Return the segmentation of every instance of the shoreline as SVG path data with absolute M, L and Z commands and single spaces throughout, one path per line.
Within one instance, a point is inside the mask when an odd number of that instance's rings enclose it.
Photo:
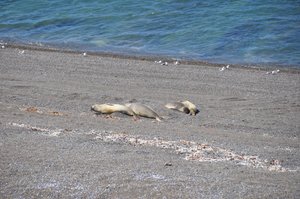
M 25 50 L 33 50 L 42 51 L 57 52 L 75 54 L 81 54 L 86 53 L 91 56 L 98 56 L 115 58 L 124 59 L 143 60 L 148 61 L 158 61 L 160 60 L 171 64 L 176 61 L 180 61 L 180 64 L 191 65 L 197 65 L 201 66 L 202 65 L 214 67 L 224 67 L 228 65 L 233 68 L 241 68 L 253 70 L 272 71 L 270 70 L 278 69 L 282 72 L 296 73 L 300 75 L 300 68 L 296 66 L 291 66 L 287 65 L 287 66 L 275 64 L 237 64 L 215 63 L 206 61 L 186 59 L 176 59 L 169 56 L 151 55 L 136 55 L 128 53 L 120 53 L 100 51 L 86 51 L 82 49 L 78 49 L 66 48 L 62 46 L 58 48 L 58 45 L 53 45 L 43 44 L 39 45 L 35 44 L 28 44 L 20 42 L 19 43 L 11 41 L 8 42 L 0 40 L 1 46 L 5 45 L 4 46 L 13 48 L 17 48 Z

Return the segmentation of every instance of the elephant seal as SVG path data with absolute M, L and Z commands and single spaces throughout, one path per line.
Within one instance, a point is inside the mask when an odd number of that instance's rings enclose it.
M 97 112 L 104 114 L 110 114 L 115 112 L 119 112 L 132 116 L 136 116 L 136 114 L 128 107 L 124 105 L 118 104 L 114 104 L 107 103 L 103 104 L 96 104 L 91 107 L 91 110 Z
M 165 105 L 166 108 L 180 111 L 181 112 L 185 112 L 183 113 L 189 114 L 190 112 L 190 110 L 186 107 L 185 106 L 183 103 L 179 102 L 171 102 L 173 103 L 169 103 Z
M 178 102 L 174 102 L 166 104 L 165 107 L 169 109 L 177 110 L 181 112 L 183 112 L 187 114 L 194 115 L 196 115 L 199 111 L 195 105 L 189 101 L 185 100 L 187 101 Z
M 149 118 L 153 118 L 157 120 L 157 121 L 161 121 L 162 119 L 163 118 L 159 116 L 154 110 L 147 106 L 139 103 L 129 103 L 125 104 L 125 106 L 131 109 L 136 115 Z

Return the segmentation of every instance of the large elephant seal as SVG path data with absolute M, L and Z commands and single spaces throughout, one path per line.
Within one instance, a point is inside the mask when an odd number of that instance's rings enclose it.
M 106 114 L 110 114 L 115 112 L 119 112 L 132 116 L 136 116 L 136 114 L 128 107 L 124 105 L 118 104 L 114 104 L 106 103 L 104 104 L 96 104 L 91 107 L 91 111 L 92 110 L 99 113 Z
M 195 115 L 199 112 L 199 111 L 195 105 L 189 101 L 185 100 L 187 101 L 178 102 L 174 102 L 166 104 L 165 107 L 169 109 L 175 110 L 186 113 L 186 114 Z
M 157 120 L 157 121 L 161 121 L 162 119 L 163 118 L 159 116 L 154 110 L 147 106 L 139 103 L 128 103 L 124 105 L 126 106 L 132 110 L 136 115 L 149 118 L 153 118 Z

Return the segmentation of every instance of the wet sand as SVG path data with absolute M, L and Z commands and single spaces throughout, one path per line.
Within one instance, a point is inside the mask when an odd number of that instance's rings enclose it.
M 233 67 L 220 71 L 220 66 L 190 65 L 182 64 L 176 65 L 171 62 L 166 66 L 153 61 L 115 57 L 53 51 L 16 47 L 7 47 L 0 50 L 0 160 L 0 198 L 173 198 L 300 198 L 300 158 L 299 135 L 300 113 L 300 71 L 285 69 L 273 75 L 264 70 Z M 144 117 L 136 121 L 131 117 L 118 113 L 110 115 L 95 115 L 89 108 L 96 103 L 125 103 L 135 101 L 148 105 L 165 119 L 161 122 Z M 197 116 L 191 116 L 164 108 L 165 103 L 187 99 L 199 106 L 200 112 Z

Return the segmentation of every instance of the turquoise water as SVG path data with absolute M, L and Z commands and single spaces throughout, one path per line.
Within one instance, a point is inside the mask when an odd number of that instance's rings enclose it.
M 116 0 L 112 1 L 104 0 L 87 0 L 83 1 L 75 0 L 71 1 L 51 0 L 0 0 L 0 40 L 43 45 L 57 45 L 70 47 L 74 49 L 137 55 L 154 55 L 167 56 L 178 59 L 185 59 L 207 61 L 215 63 L 238 64 L 250 65 L 255 64 L 292 66 L 300 68 L 300 0 L 283 1 L 269 0 L 254 1 L 250 0 L 231 0 L 227 1 L 215 0 L 204 1 L 192 0 L 158 0 L 148 1 Z

